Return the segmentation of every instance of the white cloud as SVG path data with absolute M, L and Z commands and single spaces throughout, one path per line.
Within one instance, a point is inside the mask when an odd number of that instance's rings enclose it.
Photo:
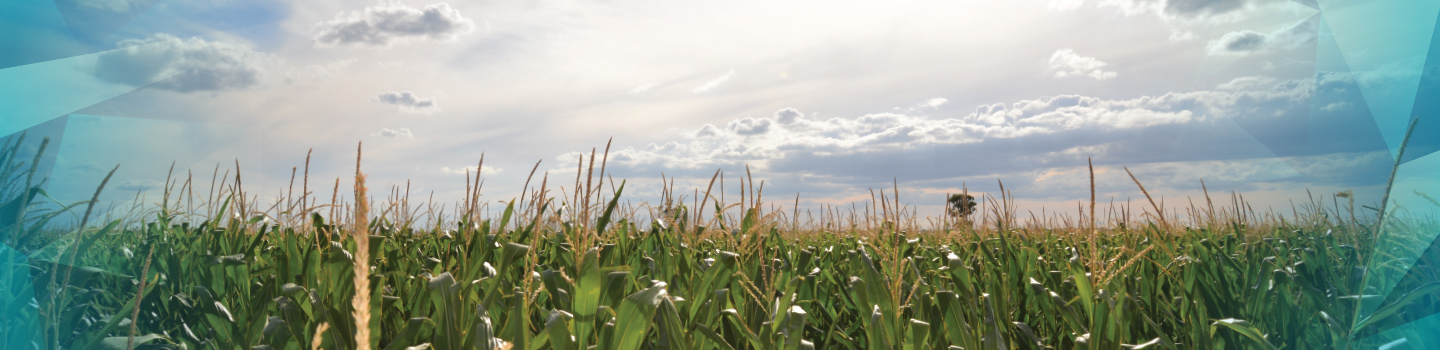
M 1240 91 L 1266 87 L 1267 87 L 1276 80 L 1274 78 L 1262 76 L 1250 76 L 1248 77 L 1241 77 L 1233 79 L 1231 81 L 1217 85 L 1217 89 L 1221 90 Z
M 1193 31 L 1186 30 L 1182 30 L 1175 28 L 1171 28 L 1171 32 L 1168 39 L 1172 42 L 1180 42 L 1192 40 L 1194 39 L 1195 35 Z
M 1210 41 L 1207 45 L 1208 52 L 1212 55 L 1241 55 L 1263 50 L 1285 50 L 1297 48 L 1314 42 L 1318 32 L 1317 24 L 1305 20 L 1293 26 L 1270 33 L 1262 33 L 1250 30 L 1242 30 L 1229 32 L 1216 39 Z
M 433 113 L 439 111 L 440 108 L 433 97 L 422 98 L 409 91 L 400 91 L 396 92 L 386 92 L 379 94 L 375 100 L 377 102 L 396 106 L 400 111 L 410 113 Z
M 1101 69 L 1109 64 L 1092 57 L 1081 56 L 1075 53 L 1072 49 L 1067 48 L 1055 51 L 1049 59 L 1049 68 L 1055 78 L 1076 77 L 1088 77 L 1099 80 L 1104 80 L 1116 77 L 1118 73 Z
M 1225 19 L 1226 16 L 1237 17 L 1242 10 L 1254 7 L 1259 4 L 1280 2 L 1283 0 L 1104 0 L 1099 3 L 1101 7 L 1113 7 L 1128 16 L 1147 14 L 1153 14 L 1167 20 L 1191 20 L 1213 18 Z
M 983 105 L 964 117 L 939 119 L 899 113 L 874 113 L 852 118 L 813 119 L 791 108 L 782 109 L 767 117 L 747 117 L 733 120 L 721 126 L 706 124 L 686 134 L 687 138 L 638 148 L 625 148 L 611 154 L 614 161 L 636 165 L 649 164 L 672 169 L 691 169 L 740 162 L 761 165 L 797 156 L 826 156 L 911 150 L 940 145 L 959 145 L 1046 135 L 1053 140 L 1074 138 L 1078 135 L 1105 135 L 1168 125 L 1205 123 L 1210 120 L 1266 116 L 1307 105 L 1311 84 L 1304 80 L 1277 83 L 1268 89 L 1249 91 L 1206 90 L 1118 100 L 1072 95 L 1053 96 L 1004 104 Z
M 697 93 L 703 93 L 710 90 L 715 88 L 727 81 L 732 77 L 736 70 L 731 69 L 724 75 L 709 81 L 692 89 L 692 92 Z
M 1249 30 L 1238 31 L 1230 32 L 1215 40 L 1210 41 L 1207 46 L 1210 54 L 1237 53 L 1244 53 L 1258 50 L 1266 44 L 1267 36 L 1261 33 Z
M 145 39 L 125 39 L 116 44 L 119 49 L 99 54 L 91 72 L 101 80 L 137 86 L 146 86 L 180 92 L 211 91 L 242 89 L 258 86 L 264 79 L 265 71 L 262 67 L 268 56 L 254 51 L 244 45 L 217 41 L 208 41 L 198 38 L 181 39 L 169 34 L 161 33 Z
M 936 97 L 922 101 L 916 104 L 906 108 L 896 107 L 892 108 L 898 113 L 900 112 L 907 113 L 920 113 L 937 111 L 942 105 L 949 103 L 948 99 L 940 97 Z
M 646 83 L 637 86 L 633 88 L 628 91 L 629 94 L 639 94 L 647 92 L 659 84 L 653 83 Z
M 500 173 L 502 169 L 489 166 L 478 167 L 476 166 L 466 166 L 464 167 L 455 168 L 447 167 L 442 167 L 441 172 L 449 174 L 469 174 L 474 175 L 477 169 L 482 170 L 482 173 L 491 175 Z
M 160 181 L 152 180 L 127 180 L 120 183 L 117 187 L 118 189 L 128 191 L 141 191 L 141 192 L 162 187 L 163 185 Z
M 785 108 L 775 112 L 772 117 L 779 123 L 783 125 L 789 125 L 804 117 L 804 114 L 793 108 Z
M 1339 102 L 1336 102 L 1328 104 L 1320 109 L 1326 112 L 1331 112 L 1340 110 L 1351 107 L 1352 105 L 1351 103 L 1343 101 Z
M 131 11 L 134 7 L 130 0 L 74 0 L 74 3 L 79 7 L 85 9 L 110 11 L 117 13 L 125 13 Z
M 737 135 L 747 136 L 764 134 L 769 131 L 772 124 L 772 120 L 768 118 L 752 119 L 751 117 L 733 121 L 726 126 Z
M 383 5 L 368 7 L 361 11 L 342 14 L 331 20 L 319 23 L 320 32 L 314 38 L 315 42 L 323 46 L 388 47 L 395 43 L 419 40 L 449 41 L 474 31 L 475 27 L 474 21 L 461 15 L 459 11 L 451 7 L 446 3 L 435 3 L 419 9 L 400 4 Z
M 415 138 L 411 130 L 407 128 L 392 129 L 388 128 L 382 128 L 380 132 L 376 134 L 371 134 L 373 135 L 392 138 Z

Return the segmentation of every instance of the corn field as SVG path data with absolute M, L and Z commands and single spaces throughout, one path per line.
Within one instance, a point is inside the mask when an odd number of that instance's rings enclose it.
M 443 215 L 433 203 L 411 204 L 404 189 L 393 189 L 386 200 L 371 200 L 358 159 L 352 202 L 335 201 L 344 190 L 337 179 L 331 198 L 320 199 L 306 175 L 299 192 L 274 203 L 256 203 L 245 191 L 239 170 L 210 181 L 173 177 L 157 206 L 120 219 L 91 214 L 94 201 L 30 211 L 44 196 L 26 196 L 44 179 L 33 179 L 33 160 L 17 158 L 16 141 L 0 153 L 6 184 L 0 198 L 20 204 L 0 235 L 7 243 L 0 278 L 0 347 L 7 349 L 619 349 L 1345 349 L 1378 347 L 1366 337 L 1440 307 L 1436 284 L 1398 285 L 1406 294 L 1361 318 L 1361 301 L 1377 298 L 1364 288 L 1368 262 L 1379 244 L 1425 250 L 1429 243 L 1395 234 L 1378 243 L 1377 230 L 1435 230 L 1420 220 L 1385 221 L 1313 199 L 1289 215 L 1255 212 L 1236 196 L 1200 204 L 1181 215 L 1157 215 L 1149 209 L 1117 219 L 1081 209 L 1079 220 L 1020 220 L 1004 191 L 974 218 L 925 225 L 890 192 L 867 204 L 868 211 L 801 223 L 797 212 L 769 207 L 752 180 L 742 183 L 740 203 L 724 203 L 707 188 L 688 198 L 669 191 L 661 202 L 638 207 L 623 201 L 625 183 L 606 183 L 603 160 L 595 177 L 594 157 L 567 192 L 556 191 L 558 180 L 541 176 L 493 217 L 481 215 L 479 174 L 470 177 L 465 200 Z M 64 230 L 49 222 L 65 215 L 84 217 Z M 1437 278 L 1440 270 L 1422 262 L 1413 269 Z M 1417 349 L 1440 346 L 1410 342 Z

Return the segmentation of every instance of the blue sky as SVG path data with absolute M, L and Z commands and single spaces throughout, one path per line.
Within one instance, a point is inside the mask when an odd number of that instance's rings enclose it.
M 871 189 L 900 187 L 902 200 L 934 215 L 947 192 L 995 193 L 1001 179 L 1025 209 L 1070 211 L 1089 194 L 1086 159 L 1094 158 L 1101 201 L 1141 196 L 1122 168 L 1127 167 L 1172 208 L 1199 197 L 1202 178 L 1213 194 L 1240 191 L 1256 206 L 1289 213 L 1289 200 L 1354 189 L 1360 203 L 1377 202 L 1410 112 L 1438 8 L 1431 4 L 1391 13 L 1357 1 L 1201 0 L 585 2 L 403 1 L 399 2 L 167 0 L 62 0 L 11 5 L 38 14 L 8 24 L 27 33 L 2 62 L 12 73 L 23 70 L 121 91 L 61 109 L 64 128 L 55 181 L 57 196 L 82 197 L 114 163 L 121 163 L 115 200 L 157 190 L 171 162 L 203 179 L 240 161 L 249 189 L 265 196 L 279 191 L 312 148 L 312 182 L 329 183 L 353 170 L 355 142 L 365 142 L 365 169 L 378 189 L 412 180 L 413 191 L 450 203 L 464 190 L 464 171 L 485 154 L 486 201 L 514 198 L 534 162 L 570 192 L 577 158 L 613 138 L 608 174 L 629 180 L 627 198 L 652 201 L 661 191 L 660 174 L 676 177 L 677 188 L 703 187 L 717 168 L 733 183 L 748 165 L 771 199 L 789 204 L 798 192 L 803 206 L 869 200 Z M 1414 163 L 1421 180 L 1437 161 L 1429 156 Z M 1404 32 L 1395 42 L 1364 40 Z M 55 116 L 39 112 L 27 128 Z

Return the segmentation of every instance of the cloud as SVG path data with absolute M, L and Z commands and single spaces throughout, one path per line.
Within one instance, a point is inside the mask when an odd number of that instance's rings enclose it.
M 733 121 L 726 126 L 737 135 L 747 136 L 764 134 L 769 131 L 772 124 L 772 120 L 768 118 L 753 119 L 751 118 L 746 118 Z
M 1249 77 L 1243 77 L 1235 78 L 1228 82 L 1217 85 L 1216 89 L 1223 90 L 1238 91 L 1251 90 L 1268 86 L 1276 80 L 1274 78 L 1261 76 L 1251 76 Z
M 1266 35 L 1258 32 L 1247 30 L 1242 30 L 1225 34 L 1220 38 L 1212 41 L 1207 45 L 1211 54 L 1232 53 L 1242 53 L 1255 51 L 1261 48 L 1265 45 L 1267 39 Z
M 1000 104 L 982 105 L 965 116 L 942 118 L 891 112 L 868 114 L 850 118 L 815 119 L 789 107 L 767 116 L 738 118 L 721 125 L 704 124 L 676 140 L 639 147 L 627 147 L 611 153 L 613 163 L 637 169 L 642 174 L 660 170 L 672 171 L 749 164 L 763 170 L 827 173 L 825 167 L 856 167 L 884 171 L 906 168 L 903 159 L 920 159 L 948 154 L 987 154 L 983 163 L 1009 163 L 1018 169 L 1045 166 L 1044 157 L 1074 158 L 1079 151 L 1110 150 L 1114 147 L 1095 147 L 1117 140 L 1149 140 L 1160 145 L 1126 144 L 1125 159 L 1184 158 L 1168 151 L 1196 153 L 1192 146 L 1179 147 L 1191 137 L 1177 138 L 1159 130 L 1207 130 L 1215 132 L 1234 130 L 1214 127 L 1219 120 L 1267 120 L 1308 108 L 1312 80 L 1276 82 L 1268 88 L 1241 91 L 1211 90 L 1171 93 L 1127 99 L 1108 99 L 1075 95 L 1060 95 Z M 1262 136 L 1290 130 L 1283 124 L 1275 129 L 1256 129 Z M 1216 151 L 1237 147 L 1218 137 Z M 1236 136 L 1234 144 L 1253 139 L 1249 134 Z M 837 174 L 852 173 L 856 170 L 828 169 Z
M 1103 7 L 1114 7 L 1126 15 L 1155 14 L 1164 19 L 1171 20 L 1177 19 L 1186 20 L 1200 19 L 1234 14 L 1240 10 L 1252 7 L 1258 4 L 1270 2 L 1278 2 L 1282 0 L 1104 0 L 1099 5 Z
M 1241 55 L 1263 50 L 1288 50 L 1314 43 L 1319 29 L 1316 24 L 1307 20 L 1290 27 L 1267 34 L 1249 30 L 1240 30 L 1227 33 L 1216 39 L 1210 41 L 1206 46 L 1211 55 Z
M 1185 17 L 1194 17 L 1198 16 L 1222 14 L 1241 9 L 1250 2 L 1246 0 L 1169 0 L 1165 2 L 1164 11 L 1168 14 Z
M 371 134 L 373 135 L 392 138 L 415 138 L 411 130 L 407 128 L 392 129 L 386 128 L 382 128 L 378 134 Z
M 1328 112 L 1333 112 L 1345 109 L 1350 107 L 1354 104 L 1348 102 L 1342 101 L 1340 102 L 1336 102 L 1328 104 L 1320 109 L 1323 111 Z
M 637 86 L 627 91 L 628 94 L 639 94 L 647 92 L 659 84 L 653 83 L 646 83 Z
M 446 3 L 435 3 L 419 9 L 400 4 L 383 5 L 368 7 L 361 11 L 337 15 L 334 19 L 317 24 L 321 31 L 314 37 L 315 43 L 326 46 L 388 47 L 396 43 L 420 40 L 449 41 L 474 31 L 475 27 L 474 21 L 461 15 L 459 11 L 451 7 Z
M 417 96 L 410 91 L 400 91 L 398 92 L 385 92 L 378 95 L 375 101 L 386 104 L 397 106 L 400 111 L 408 113 L 434 113 L 441 109 L 433 98 L 422 98 Z
M 151 189 L 159 188 L 164 185 L 160 181 L 152 180 L 128 180 L 120 183 L 117 187 L 118 189 L 128 191 L 147 191 Z
M 269 59 L 267 55 L 253 51 L 246 45 L 215 41 L 208 41 L 198 38 L 181 39 L 169 34 L 160 33 L 145 39 L 127 39 L 117 43 L 118 49 L 99 54 L 91 71 L 96 77 L 106 81 L 136 86 L 146 86 L 180 92 L 213 91 L 243 89 L 256 86 L 263 82 L 265 74 L 262 64 Z
M 922 101 L 914 105 L 907 107 L 895 107 L 892 109 L 898 113 L 912 113 L 933 112 L 938 110 L 943 105 L 949 103 L 948 99 L 940 97 L 936 97 Z
M 692 89 L 692 93 L 703 93 L 715 88 L 727 81 L 732 77 L 736 70 L 730 69 L 726 74 L 715 79 L 709 81 Z
M 473 175 L 478 169 L 483 170 L 482 173 L 487 174 L 496 174 L 501 173 L 502 169 L 489 166 L 478 167 L 474 166 L 467 166 L 456 168 L 446 167 L 442 167 L 441 172 L 449 174 L 459 174 L 463 175 L 467 173 Z
M 74 0 L 74 3 L 80 8 L 94 10 L 101 10 L 119 13 L 125 13 L 131 11 L 135 6 L 128 0 Z
M 773 117 L 779 124 L 786 125 L 794 124 L 797 121 L 805 116 L 800 112 L 793 108 L 785 108 L 774 112 Z
M 1089 77 L 1098 80 L 1104 80 L 1114 78 L 1118 74 L 1113 71 L 1105 71 L 1101 69 L 1109 64 L 1092 57 L 1087 57 L 1076 54 L 1072 49 L 1067 48 L 1058 50 L 1049 58 L 1049 68 L 1055 78 L 1076 77 Z

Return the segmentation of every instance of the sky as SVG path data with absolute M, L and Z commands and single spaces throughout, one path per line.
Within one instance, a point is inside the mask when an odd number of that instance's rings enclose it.
M 1379 202 L 1413 108 L 1438 5 L 1415 5 L 1395 20 L 1373 26 L 1376 13 L 1362 1 L 1218 0 L 817 1 L 409 1 L 57 0 L 24 3 L 39 16 L 8 24 L 30 35 L 6 44 L 27 49 L 0 59 L 11 75 L 32 74 L 90 87 L 93 97 L 45 95 L 36 117 L 3 133 L 26 130 L 58 139 L 51 194 L 66 200 L 85 200 L 110 167 L 121 164 L 108 197 L 117 201 L 158 193 L 172 163 L 177 174 L 193 173 L 198 182 L 240 166 L 247 190 L 271 197 L 289 186 L 292 170 L 309 162 L 312 191 L 325 198 L 336 178 L 348 189 L 359 142 L 372 189 L 411 185 L 412 195 L 449 203 L 461 199 L 467 171 L 481 170 L 487 204 L 516 198 L 532 169 L 572 194 L 575 170 L 610 142 L 606 175 L 627 181 L 623 199 L 654 202 L 669 176 L 682 194 L 702 191 L 718 168 L 725 174 L 727 202 L 737 202 L 739 178 L 749 171 L 775 205 L 848 205 L 898 187 L 901 200 L 927 215 L 939 215 L 947 192 L 996 195 L 1002 182 L 1023 210 L 1071 213 L 1090 196 L 1088 161 L 1093 161 L 1098 201 L 1144 200 L 1126 169 L 1171 210 L 1202 200 L 1206 189 L 1220 202 L 1239 192 L 1257 209 L 1289 213 L 1292 203 L 1352 190 L 1359 204 Z M 1403 198 L 1415 208 L 1427 207 L 1423 193 L 1439 162 L 1428 147 L 1416 156 Z M 1386 30 L 1420 38 L 1419 45 L 1363 39 L 1388 35 Z

